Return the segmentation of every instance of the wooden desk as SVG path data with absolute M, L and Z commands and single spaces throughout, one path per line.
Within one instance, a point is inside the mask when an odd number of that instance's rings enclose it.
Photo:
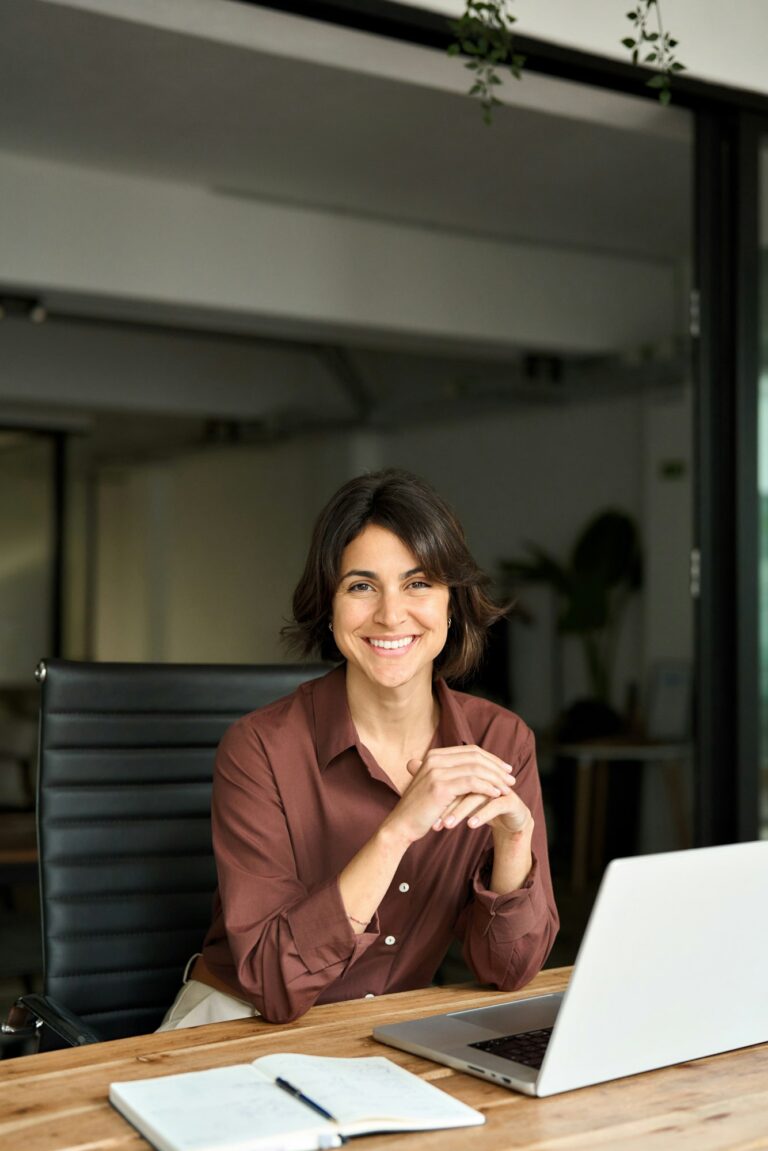
M 288 1051 L 337 1056 L 385 1055 L 486 1114 L 484 1128 L 366 1137 L 349 1145 L 364 1151 L 503 1151 L 699 1151 L 757 1151 L 768 1146 L 768 1044 L 540 1100 L 533 1099 L 376 1043 L 369 1035 L 374 1024 L 495 1003 L 512 996 L 465 987 L 437 988 L 315 1008 L 295 1024 L 279 1027 L 257 1020 L 243 1020 L 0 1062 L 0 1147 L 28 1151 L 146 1151 L 147 1143 L 108 1105 L 107 1094 L 110 1082 L 248 1061 L 270 1052 Z M 524 993 L 560 991 L 567 982 L 568 969 L 544 971 Z

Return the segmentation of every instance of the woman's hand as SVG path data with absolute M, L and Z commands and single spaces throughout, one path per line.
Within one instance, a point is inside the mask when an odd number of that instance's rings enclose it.
M 511 766 L 493 754 L 477 746 L 461 746 L 430 750 L 423 761 L 411 760 L 407 766 L 413 777 L 397 805 L 385 823 L 410 843 L 422 838 L 429 830 L 449 829 L 467 818 L 471 827 L 490 822 L 510 835 L 522 829 L 531 814 L 513 791 L 514 779 Z

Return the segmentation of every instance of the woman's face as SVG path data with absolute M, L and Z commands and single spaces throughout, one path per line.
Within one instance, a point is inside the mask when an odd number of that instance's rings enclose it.
M 348 672 L 353 669 L 374 685 L 395 688 L 422 677 L 431 684 L 433 662 L 446 643 L 450 595 L 447 585 L 430 580 L 406 545 L 391 531 L 370 523 L 342 552 L 339 581 L 333 602 L 333 639 L 348 663 Z

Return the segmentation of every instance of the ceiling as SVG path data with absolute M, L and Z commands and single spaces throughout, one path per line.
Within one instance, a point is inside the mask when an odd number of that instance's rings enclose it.
M 684 267 L 690 253 L 692 128 L 688 112 L 535 75 L 506 83 L 492 127 L 484 127 L 478 106 L 465 95 L 469 73 L 440 53 L 337 29 L 228 0 L 1 0 L 0 16 L 0 151 L 213 188 L 227 195 L 309 206 L 360 217 L 393 220 L 455 233 L 646 258 Z M 679 359 L 637 369 L 621 364 L 532 365 L 525 355 L 495 367 L 467 359 L 415 356 L 390 348 L 338 352 L 337 373 L 351 398 L 351 418 L 391 424 L 421 394 L 425 416 L 438 408 L 446 416 L 536 397 L 549 403 L 572 393 L 599 395 L 621 378 L 632 388 L 679 378 Z M 220 434 L 194 419 L 182 425 L 181 439 Z M 131 318 L 173 326 L 174 316 L 144 310 Z M 107 441 L 118 438 L 119 426 L 101 418 Z M 89 314 L 88 299 L 70 302 L 70 311 Z
M 197 15 L 209 13 L 210 33 L 159 27 L 72 6 L 79 0 L 4 0 L 0 8 L 0 149 L 159 178 L 202 184 L 240 196 L 261 198 L 499 238 L 546 242 L 667 259 L 685 258 L 690 242 L 690 128 L 688 113 L 609 93 L 588 93 L 580 86 L 533 76 L 505 84 L 503 99 L 516 102 L 499 110 L 490 129 L 483 125 L 477 105 L 463 94 L 469 77 L 458 62 L 433 52 L 334 29 L 341 43 L 351 34 L 350 50 L 377 43 L 393 77 L 319 63 L 221 39 L 216 21 L 237 17 L 240 39 L 274 23 L 276 14 L 224 0 L 185 0 L 174 8 L 179 22 L 187 2 Z M 285 40 L 298 39 L 313 22 L 282 16 Z M 112 10 L 131 10 L 139 19 L 149 0 L 132 0 L 129 9 L 112 1 Z

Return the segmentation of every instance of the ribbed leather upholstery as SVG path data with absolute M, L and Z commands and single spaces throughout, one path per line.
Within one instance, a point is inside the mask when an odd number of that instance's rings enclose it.
M 210 790 L 215 749 L 225 729 L 240 715 L 291 692 L 300 683 L 327 670 L 317 665 L 232 666 L 115 664 L 48 661 L 41 689 L 38 812 L 45 992 L 79 1015 L 104 1039 L 154 1031 L 178 989 L 186 960 L 199 947 L 210 920 L 211 899 L 216 880 L 210 840 Z

